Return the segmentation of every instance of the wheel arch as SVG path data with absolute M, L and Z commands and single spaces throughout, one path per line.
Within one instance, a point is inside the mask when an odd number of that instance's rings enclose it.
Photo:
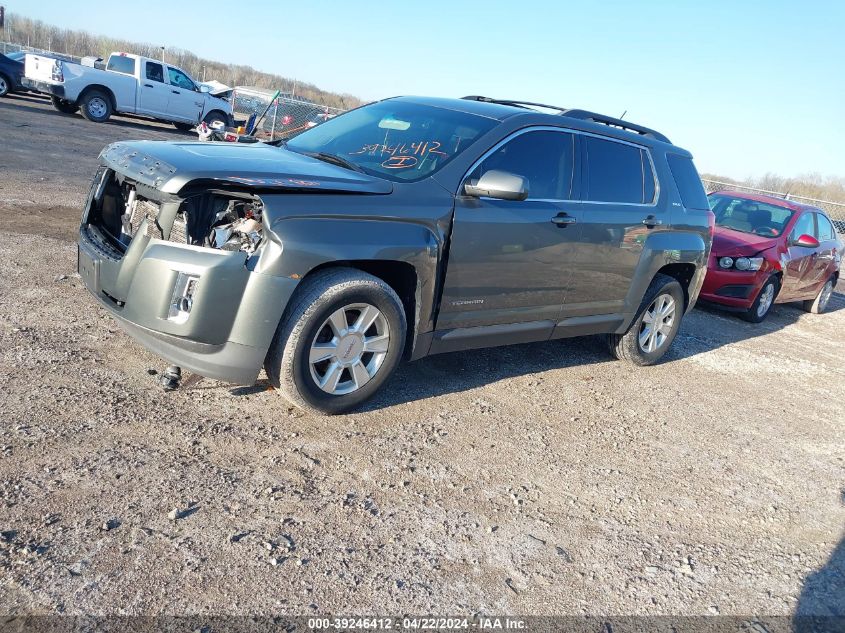
M 403 355 L 406 359 L 413 353 L 415 336 L 418 327 L 419 317 L 418 311 L 419 279 L 415 268 L 410 262 L 394 260 L 366 260 L 337 260 L 321 264 L 308 272 L 304 279 L 324 270 L 334 268 L 348 268 L 362 271 L 382 280 L 395 291 L 403 305 L 408 326 Z
M 93 91 L 101 91 L 109 98 L 112 109 L 115 113 L 117 111 L 115 95 L 111 89 L 104 85 L 100 84 L 92 84 L 85 87 L 73 103 L 81 103 L 88 94 Z
M 697 300 L 705 276 L 710 247 L 700 232 L 672 232 L 652 233 L 645 242 L 625 302 L 625 311 L 633 318 L 647 289 L 657 274 L 665 274 L 678 280 L 684 291 L 687 312 L 692 308 Z
M 405 309 L 408 331 L 405 347 L 405 356 L 415 358 L 428 351 L 420 339 L 433 330 L 439 281 L 438 272 L 442 255 L 442 240 L 428 227 L 422 224 L 383 219 L 308 217 L 290 217 L 274 221 L 269 213 L 272 229 L 267 235 L 274 244 L 259 260 L 259 272 L 302 281 L 320 271 L 333 267 L 358 269 L 384 281 L 398 294 Z
M 218 114 L 222 117 L 224 121 L 231 124 L 232 117 L 223 111 L 218 108 L 213 108 L 215 109 L 210 110 L 203 116 L 202 121 L 207 121 L 213 114 Z

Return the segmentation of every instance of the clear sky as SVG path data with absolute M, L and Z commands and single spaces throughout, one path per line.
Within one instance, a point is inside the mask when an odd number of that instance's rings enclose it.
M 616 116 L 627 110 L 626 119 L 658 129 L 695 155 L 699 170 L 740 178 L 772 171 L 788 176 L 811 172 L 845 177 L 845 0 L 712 0 L 708 2 L 656 0 L 546 1 L 409 0 L 392 2 L 301 0 L 296 2 L 149 0 L 134 3 L 85 0 L 0 0 L 8 10 L 64 27 L 187 49 L 214 60 L 244 64 L 371 100 L 401 94 L 452 96 L 479 94 L 589 109 Z

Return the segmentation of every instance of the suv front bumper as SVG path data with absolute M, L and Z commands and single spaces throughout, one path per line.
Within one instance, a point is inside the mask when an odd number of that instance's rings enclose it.
M 202 376 L 239 384 L 254 384 L 285 306 L 297 284 L 295 280 L 252 272 L 245 269 L 245 254 L 176 244 L 148 238 L 136 238 L 124 255 L 109 251 L 108 246 L 97 239 L 97 229 L 83 224 L 80 230 L 78 248 L 78 270 L 88 290 L 132 337 L 148 349 L 174 364 Z M 182 323 L 167 318 L 179 271 L 188 271 L 199 278 L 196 294 L 188 318 Z

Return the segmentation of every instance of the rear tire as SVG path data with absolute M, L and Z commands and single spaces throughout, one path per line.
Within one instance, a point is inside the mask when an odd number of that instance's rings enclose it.
M 648 287 L 636 317 L 625 334 L 609 334 L 607 340 L 610 351 L 617 359 L 624 360 L 638 366 L 646 366 L 654 364 L 660 360 L 669 349 L 679 329 L 685 306 L 685 295 L 680 283 L 669 275 L 657 274 Z
M 83 117 L 92 122 L 102 123 L 109 119 L 113 111 L 110 97 L 103 91 L 94 89 L 86 92 L 80 100 L 80 109 Z
M 751 323 L 759 323 L 766 319 L 771 310 L 779 290 L 779 280 L 777 276 L 773 275 L 764 283 L 753 304 L 748 310 L 741 314 L 742 318 Z
M 51 96 L 50 98 L 52 106 L 58 111 L 65 114 L 73 114 L 79 111 L 79 106 L 76 104 L 59 98 L 55 96 Z
M 178 122 L 174 122 L 173 124 L 175 128 L 181 131 L 191 131 L 197 127 L 193 124 Z
M 0 98 L 7 96 L 11 89 L 11 80 L 5 75 L 0 73 Z
M 358 406 L 371 397 L 387 381 L 398 365 L 404 349 L 407 329 L 404 307 L 394 290 L 380 279 L 356 269 L 334 268 L 319 272 L 305 279 L 292 298 L 281 320 L 265 360 L 265 369 L 270 382 L 292 403 L 307 411 L 329 414 L 343 413 Z
M 823 313 L 827 308 L 832 295 L 835 282 L 834 276 L 831 276 L 820 290 L 817 296 L 811 300 L 807 300 L 803 302 L 803 309 L 807 312 L 815 314 Z

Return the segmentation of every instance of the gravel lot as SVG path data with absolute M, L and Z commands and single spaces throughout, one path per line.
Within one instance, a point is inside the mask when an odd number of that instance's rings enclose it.
M 590 338 L 438 356 L 405 366 L 367 411 L 331 418 L 302 415 L 261 384 L 245 389 L 207 380 L 169 394 L 162 391 L 149 371 L 165 365 L 133 342 L 91 301 L 75 274 L 74 230 L 101 146 L 123 138 L 188 139 L 169 127 L 120 118 L 104 126 L 54 112 L 39 98 L 0 99 L 0 552 L 0 613 L 217 614 L 435 613 L 588 614 L 845 614 L 845 453 L 842 385 L 845 378 L 845 295 L 836 294 L 831 314 L 807 315 L 795 306 L 777 306 L 765 324 L 754 326 L 717 311 L 698 309 L 688 316 L 666 363 L 641 370 L 610 360 L 599 340 Z

